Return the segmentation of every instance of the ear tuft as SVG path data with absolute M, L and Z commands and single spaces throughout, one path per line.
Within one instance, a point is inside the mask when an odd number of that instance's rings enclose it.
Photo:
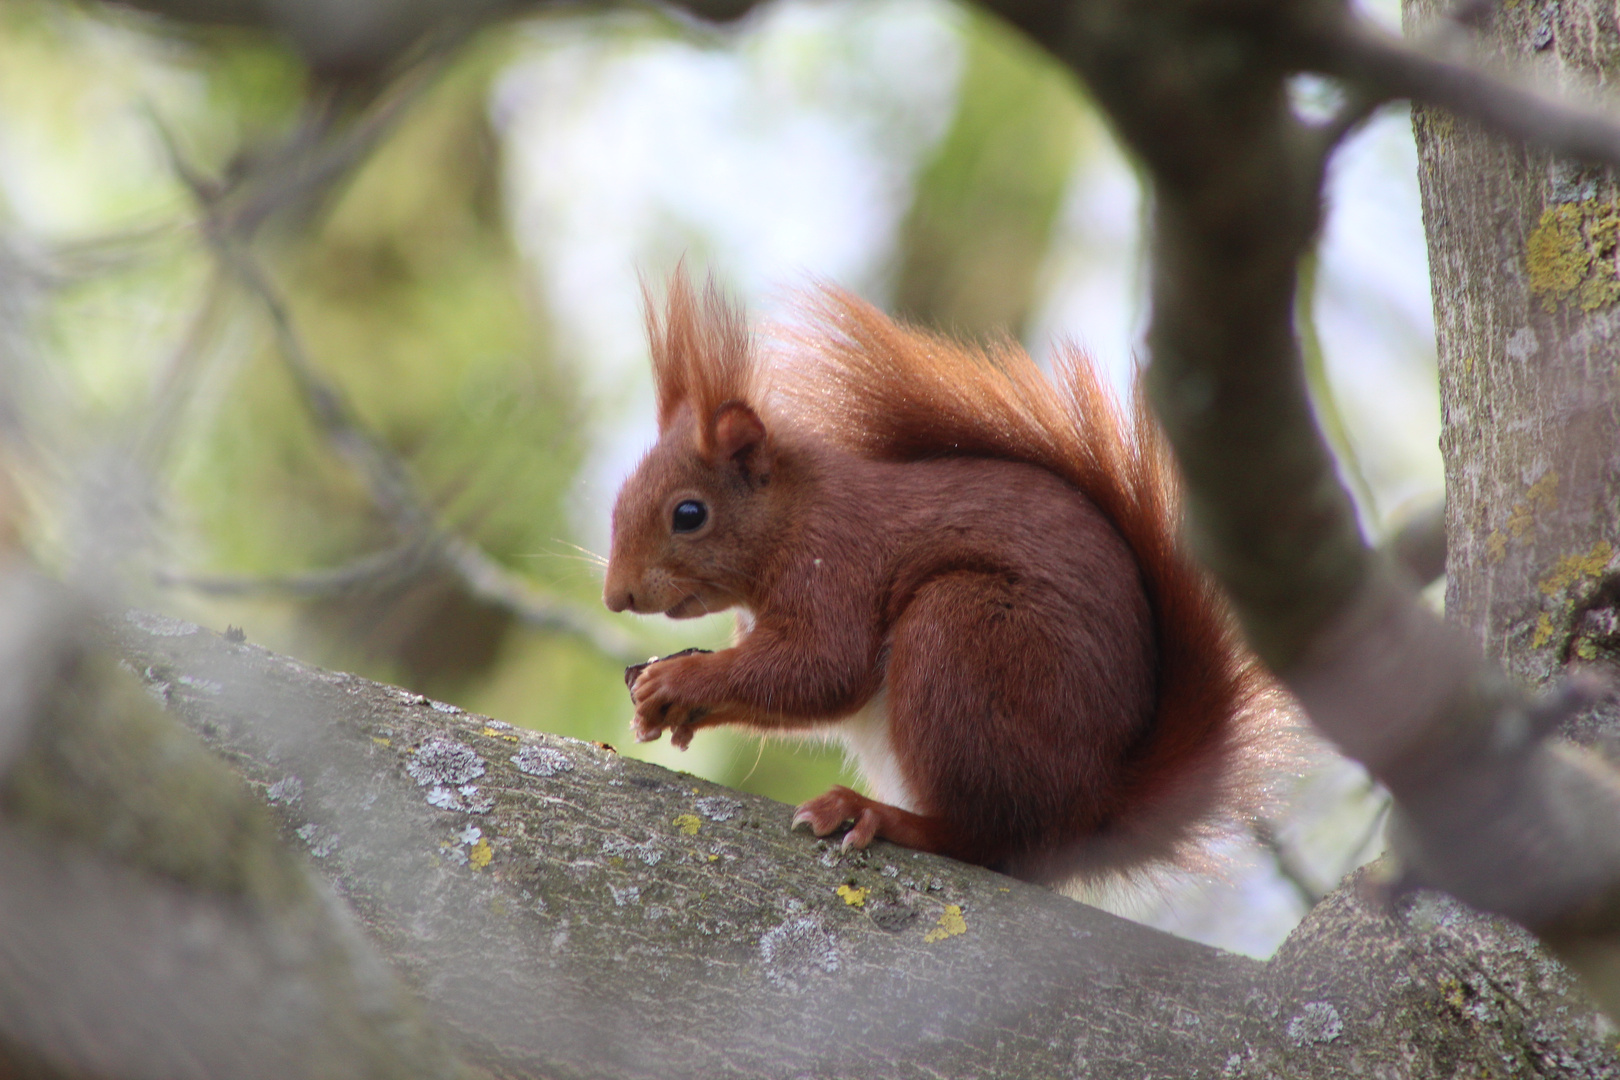
M 643 293 L 656 392 L 659 435 L 669 432 L 676 416 L 688 407 L 696 418 L 716 415 L 724 402 L 755 400 L 759 376 L 753 344 L 741 310 L 730 303 L 711 278 L 701 293 L 693 286 L 682 261 L 670 278 L 666 303 L 661 317 L 643 282 Z
M 715 413 L 705 440 L 714 465 L 726 461 L 734 461 L 752 471 L 762 471 L 767 432 L 762 420 L 752 407 L 741 401 L 733 400 L 722 404 Z

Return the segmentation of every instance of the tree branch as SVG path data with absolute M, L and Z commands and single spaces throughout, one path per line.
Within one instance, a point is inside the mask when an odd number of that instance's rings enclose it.
M 7 870 L 0 877 L 0 1075 L 85 1077 L 206 1075 L 283 1080 L 326 1076 L 444 1078 L 460 1070 L 417 1004 L 362 938 L 351 915 L 279 839 L 269 817 L 237 779 L 91 642 L 86 611 L 66 592 L 0 557 L 0 856 Z
M 455 1035 L 464 1058 L 499 1075 L 790 1077 L 813 1075 L 972 1077 L 1263 1075 L 1334 1078 L 1355 1070 L 1484 1071 L 1528 1053 L 1523 1013 L 1535 1015 L 1535 1054 L 1562 1054 L 1598 1072 L 1619 1066 L 1595 1012 L 1519 930 L 1424 892 L 1388 911 L 1357 881 L 1323 901 L 1268 965 L 1176 939 L 978 868 L 879 843 L 860 853 L 789 830 L 791 807 L 629 759 L 595 745 L 522 731 L 405 691 L 315 669 L 176 621 L 133 615 L 115 628 L 120 647 L 151 690 L 212 743 L 271 805 L 288 839 L 301 844 Z M 1446 1004 L 1467 984 L 1467 1010 Z
M 1448 53 L 1438 54 L 1413 47 L 1360 20 L 1351 20 L 1338 34 L 1318 44 L 1312 67 L 1382 99 L 1406 99 L 1445 108 L 1458 115 L 1476 120 L 1504 136 L 1569 157 L 1593 163 L 1620 165 L 1620 119 L 1611 110 L 1583 107 L 1516 83 L 1513 76 L 1486 71 L 1473 59 Z
M 1446 567 L 1445 503 L 1443 499 L 1411 516 L 1384 542 L 1383 549 L 1389 558 L 1409 574 L 1418 587 L 1426 586 L 1444 575 Z

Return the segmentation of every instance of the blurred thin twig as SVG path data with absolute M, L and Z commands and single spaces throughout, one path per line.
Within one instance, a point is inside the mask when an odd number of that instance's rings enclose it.
M 212 575 L 190 575 L 164 571 L 158 574 L 159 583 L 217 596 L 242 596 L 272 593 L 308 598 L 324 598 L 338 596 L 386 582 L 407 579 L 419 573 L 422 567 L 433 560 L 433 552 L 418 541 L 408 541 L 396 546 L 362 556 L 340 566 L 297 574 L 248 578 Z
M 1256 822 L 1252 831 L 1255 838 L 1262 848 L 1268 852 L 1280 876 L 1292 887 L 1307 910 L 1313 907 L 1326 895 L 1311 879 L 1290 848 L 1284 844 L 1269 821 L 1261 819 Z
M 1352 19 L 1333 27 L 1334 32 L 1314 42 L 1315 69 L 1344 80 L 1354 91 L 1376 101 L 1412 99 L 1478 120 L 1499 132 L 1556 153 L 1595 163 L 1620 164 L 1620 121 L 1604 109 L 1555 98 L 1513 80 L 1514 74 L 1487 70 L 1468 51 L 1463 27 L 1477 20 L 1485 4 L 1463 4 L 1460 18 L 1442 19 L 1438 29 L 1409 44 L 1364 20 Z
M 627 633 L 572 601 L 544 594 L 470 542 L 443 527 L 420 494 L 403 461 L 368 430 L 343 392 L 319 372 L 298 332 L 286 301 L 250 247 L 253 232 L 273 212 L 330 186 L 360 162 L 436 72 L 438 65 L 424 61 L 413 66 L 409 81 L 383 96 L 383 104 L 347 130 L 335 129 L 336 111 L 330 102 L 315 109 L 288 142 L 265 162 L 252 180 L 218 184 L 191 168 L 172 138 L 164 137 L 175 171 L 199 207 L 201 232 L 222 271 L 245 290 L 269 316 L 279 355 L 326 440 L 364 481 L 372 502 L 402 540 L 400 544 L 336 568 L 280 578 L 246 579 L 211 578 L 172 573 L 160 575 L 160 581 L 216 594 L 278 591 L 307 597 L 342 594 L 393 577 L 405 578 L 434 564 L 452 572 L 475 598 L 507 611 L 529 626 L 577 636 L 608 656 L 629 662 L 645 653 Z M 429 59 L 447 57 L 453 46 L 447 44 Z
M 1270 856 L 1280 877 L 1291 886 L 1307 909 L 1314 907 L 1333 888 L 1364 861 L 1361 856 L 1383 826 L 1392 804 L 1388 792 L 1381 792 L 1377 808 L 1353 843 L 1345 847 L 1341 864 L 1331 876 L 1326 888 L 1321 887 L 1302 863 L 1291 846 L 1284 841 L 1270 821 L 1258 819 L 1251 830 L 1255 840 Z M 1369 778 L 1358 796 L 1364 798 L 1378 789 L 1377 783 Z
M 366 482 L 372 501 L 401 536 L 453 572 L 476 598 L 507 610 L 530 626 L 564 632 L 581 638 L 605 654 L 632 662 L 642 653 L 627 634 L 569 601 L 543 594 L 500 565 L 483 550 L 440 526 L 420 496 L 403 462 L 367 431 L 342 392 L 318 373 L 294 327 L 288 308 L 261 266 L 244 246 L 222 236 L 215 249 L 239 280 L 263 304 L 273 323 L 282 359 L 294 377 L 305 402 L 331 445 Z
M 1300 340 L 1303 365 L 1317 419 L 1336 455 L 1341 476 L 1349 483 L 1364 516 L 1377 525 L 1378 509 L 1372 486 L 1366 476 L 1338 403 L 1338 398 L 1327 372 L 1325 355 L 1317 328 L 1315 315 L 1318 256 L 1312 252 L 1300 264 L 1296 320 Z

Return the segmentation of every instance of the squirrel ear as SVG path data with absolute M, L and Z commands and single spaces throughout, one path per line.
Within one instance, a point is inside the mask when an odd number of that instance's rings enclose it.
M 756 471 L 764 468 L 763 457 L 767 435 L 764 424 L 756 412 L 744 402 L 734 400 L 722 404 L 716 412 L 711 425 L 714 463 L 730 460 Z

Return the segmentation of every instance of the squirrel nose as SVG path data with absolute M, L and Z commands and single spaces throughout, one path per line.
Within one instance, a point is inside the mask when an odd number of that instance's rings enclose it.
M 620 612 L 633 607 L 634 603 L 633 593 L 629 589 L 612 590 L 604 590 L 604 604 L 610 611 Z

